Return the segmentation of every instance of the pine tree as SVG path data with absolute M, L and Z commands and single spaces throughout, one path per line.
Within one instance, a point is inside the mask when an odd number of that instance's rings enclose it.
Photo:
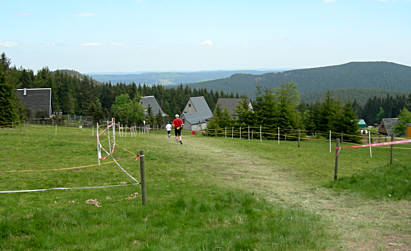
M 14 90 L 12 86 L 6 83 L 5 79 L 5 75 L 4 73 L 0 71 L 0 126 L 4 126 L 7 127 L 12 126 L 12 123 L 16 121 L 18 117 L 18 115 L 16 105 L 16 99 L 14 95 Z

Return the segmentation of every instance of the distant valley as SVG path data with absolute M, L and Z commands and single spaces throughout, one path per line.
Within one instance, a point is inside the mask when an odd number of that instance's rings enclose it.
M 101 82 L 122 83 L 128 84 L 133 82 L 137 84 L 156 85 L 174 85 L 192 83 L 212 80 L 229 77 L 235 74 L 252 74 L 256 75 L 271 72 L 277 72 L 281 69 L 275 70 L 234 70 L 230 71 L 226 70 L 216 71 L 206 71 L 184 72 L 154 72 L 132 73 L 93 73 L 85 74 L 90 76 L 94 79 Z

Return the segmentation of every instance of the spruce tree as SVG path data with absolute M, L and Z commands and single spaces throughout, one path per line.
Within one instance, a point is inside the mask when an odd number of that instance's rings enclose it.
M 0 126 L 9 127 L 11 127 L 13 122 L 17 120 L 18 116 L 16 103 L 16 99 L 14 95 L 14 88 L 10 85 L 6 83 L 5 79 L 5 75 L 4 73 L 0 71 Z

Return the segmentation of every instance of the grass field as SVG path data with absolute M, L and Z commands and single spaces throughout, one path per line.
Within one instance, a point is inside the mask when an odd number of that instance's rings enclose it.
M 329 153 L 327 143 L 320 141 L 305 141 L 299 150 L 295 142 L 255 141 L 184 135 L 184 145 L 177 145 L 162 132 L 117 138 L 118 147 L 115 152 L 115 156 L 124 168 L 139 179 L 138 162 L 133 159 L 138 150 L 144 149 L 147 181 L 147 206 L 141 206 L 140 187 L 133 185 L 123 187 L 89 190 L 53 191 L 13 194 L 0 194 L 0 250 L 136 250 L 350 250 L 409 250 L 411 246 L 409 187 L 411 151 L 406 149 L 394 149 L 394 164 L 404 171 L 392 175 L 404 177 L 396 182 L 397 187 L 389 189 L 400 190 L 406 194 L 399 197 L 389 196 L 385 188 L 377 197 L 364 191 L 368 188 L 345 185 L 344 181 L 359 176 L 370 177 L 366 173 L 385 166 L 389 161 L 389 150 L 384 148 L 374 148 L 371 160 L 367 149 L 344 149 L 340 156 L 340 183 L 329 185 L 333 177 L 334 153 Z M 59 128 L 56 135 L 53 127 L 37 127 L 18 129 L 0 129 L 0 141 L 4 143 L 0 155 L 0 191 L 60 187 L 78 187 L 133 183 L 130 179 L 108 159 L 99 166 L 85 167 L 96 163 L 96 141 L 90 129 Z M 76 169 L 54 171 L 49 169 L 80 167 Z M 100 204 L 86 204 L 91 199 Z

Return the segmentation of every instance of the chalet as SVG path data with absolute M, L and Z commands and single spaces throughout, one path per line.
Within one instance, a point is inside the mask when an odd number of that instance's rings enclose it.
M 243 98 L 220 98 L 217 100 L 216 109 L 218 105 L 224 113 L 224 111 L 225 110 L 226 108 L 229 114 L 232 118 L 237 118 L 236 110 L 242 99 Z M 249 109 L 252 110 L 253 110 L 253 108 L 250 100 L 247 97 L 246 101 L 248 102 Z
M 389 135 L 387 136 L 393 135 L 393 128 L 391 128 L 399 123 L 398 118 L 383 118 L 379 126 L 378 131 L 380 134 Z
M 202 130 L 207 128 L 207 123 L 213 116 L 211 111 L 206 101 L 203 96 L 198 97 L 191 97 L 187 103 L 180 118 L 184 121 L 184 128 L 189 130 L 196 131 Z
M 362 129 L 367 127 L 367 125 L 365 121 L 363 120 L 365 119 L 360 119 L 358 123 L 357 124 L 359 129 Z
M 29 113 L 29 117 L 35 118 L 44 116 L 51 117 L 52 113 L 51 96 L 51 88 L 33 88 L 29 89 L 25 88 L 23 89 L 17 89 L 15 92 L 16 97 L 20 100 L 20 103 L 28 109 Z
M 152 115 L 155 116 L 159 114 L 160 113 L 162 117 L 164 117 L 169 116 L 165 113 L 164 113 L 154 96 L 145 96 L 141 98 L 140 102 L 145 108 L 144 112 L 146 116 L 148 113 L 148 106 L 149 108 L 150 106 Z

